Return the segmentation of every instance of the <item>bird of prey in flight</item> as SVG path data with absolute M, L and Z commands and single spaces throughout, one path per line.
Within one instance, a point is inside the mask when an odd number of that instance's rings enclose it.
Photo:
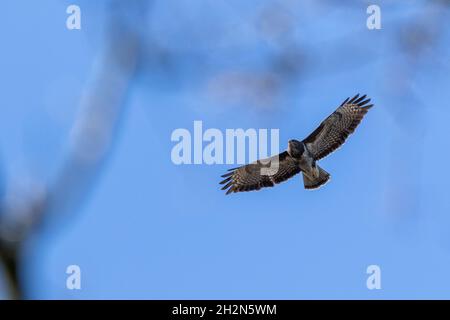
M 226 194 L 246 191 L 259 190 L 264 187 L 271 187 L 288 179 L 302 171 L 305 189 L 315 189 L 325 184 L 330 178 L 330 174 L 317 165 L 317 161 L 325 157 L 340 147 L 355 129 L 373 104 L 368 104 L 371 100 L 366 98 L 366 94 L 361 97 L 357 94 L 352 99 L 348 98 L 307 137 L 303 141 L 289 140 L 287 150 L 277 155 L 267 159 L 257 161 L 231 170 L 227 173 L 221 176 L 225 179 L 219 183 L 224 185 L 222 190 L 227 190 Z M 276 170 L 270 172 L 269 168 L 273 167 L 274 163 Z

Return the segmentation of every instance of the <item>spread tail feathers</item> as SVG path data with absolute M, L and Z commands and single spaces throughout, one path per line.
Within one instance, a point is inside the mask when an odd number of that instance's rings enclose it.
M 330 178 L 330 174 L 321 168 L 322 167 L 317 166 L 317 167 L 319 171 L 319 176 L 316 178 L 310 178 L 308 175 L 307 177 L 303 171 L 303 177 L 304 185 L 305 189 L 314 189 L 318 188 L 326 183 Z

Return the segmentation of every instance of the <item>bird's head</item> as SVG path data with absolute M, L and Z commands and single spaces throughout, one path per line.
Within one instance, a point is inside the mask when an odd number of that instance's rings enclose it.
M 295 140 L 289 140 L 288 143 L 288 149 L 287 151 L 290 156 L 296 158 L 300 158 L 302 155 L 304 151 L 304 145 L 301 141 Z

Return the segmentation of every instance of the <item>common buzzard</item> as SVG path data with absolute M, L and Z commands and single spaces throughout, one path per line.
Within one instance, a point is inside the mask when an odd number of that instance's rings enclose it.
M 368 104 L 371 100 L 366 98 L 366 94 L 361 97 L 357 94 L 352 99 L 348 98 L 329 116 L 303 141 L 289 140 L 287 150 L 278 155 L 267 159 L 261 160 L 236 168 L 230 169 L 228 173 L 221 176 L 225 179 L 219 183 L 224 185 L 222 190 L 227 190 L 226 194 L 237 192 L 258 190 L 264 187 L 271 187 L 288 179 L 302 171 L 305 189 L 315 189 L 325 184 L 330 178 L 330 174 L 317 165 L 317 161 L 325 157 L 340 147 L 355 129 L 373 104 Z M 276 169 L 271 172 L 269 168 L 274 168 L 274 163 Z

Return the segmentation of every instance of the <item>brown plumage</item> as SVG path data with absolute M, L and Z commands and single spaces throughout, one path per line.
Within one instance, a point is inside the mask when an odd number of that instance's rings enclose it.
M 349 101 L 349 97 L 328 117 L 305 139 L 303 141 L 312 154 L 314 159 L 317 160 L 324 158 L 342 145 L 351 133 L 353 133 L 356 128 L 373 104 L 367 105 L 370 99 L 365 99 L 366 95 L 360 97 L 357 95 Z
M 263 187 L 271 187 L 290 178 L 300 172 L 301 170 L 296 160 L 286 151 L 276 156 L 266 159 L 261 162 L 259 160 L 250 164 L 236 168 L 230 169 L 228 173 L 221 176 L 225 179 L 219 183 L 224 185 L 222 190 L 228 189 L 226 194 L 234 192 L 257 190 L 261 189 Z M 264 174 L 261 169 L 264 168 L 269 169 L 270 164 L 275 165 L 277 160 L 279 164 L 279 169 L 272 175 Z
M 301 171 L 303 174 L 304 185 L 306 189 L 315 189 L 323 185 L 330 179 L 330 175 L 316 164 L 317 161 L 325 157 L 340 147 L 353 132 L 373 104 L 368 104 L 371 99 L 366 99 L 366 95 L 361 96 L 357 95 L 350 99 L 348 98 L 310 134 L 304 141 L 290 140 L 288 146 L 288 150 L 283 152 L 276 156 L 263 160 L 259 160 L 250 164 L 229 170 L 230 172 L 222 176 L 225 179 L 219 183 L 224 185 L 221 190 L 227 190 L 226 194 L 244 191 L 258 190 L 264 187 L 271 187 L 292 177 Z M 265 172 L 270 164 L 274 165 L 278 164 L 278 170 L 271 172 Z

